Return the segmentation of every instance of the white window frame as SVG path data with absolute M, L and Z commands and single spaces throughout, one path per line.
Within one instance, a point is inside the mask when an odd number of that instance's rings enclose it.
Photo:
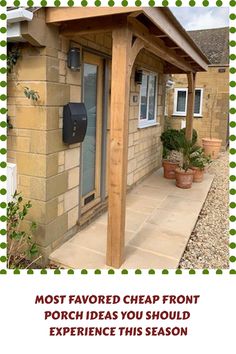
M 143 74 L 147 75 L 151 75 L 155 76 L 156 80 L 156 93 L 155 102 L 154 115 L 154 119 L 152 120 L 148 120 L 148 116 L 149 98 L 149 92 L 148 90 L 147 105 L 147 115 L 146 119 L 140 119 L 141 109 L 141 87 L 140 85 L 139 100 L 139 121 L 138 126 L 139 128 L 143 128 L 157 125 L 158 124 L 157 119 L 157 110 L 158 92 L 158 73 L 150 71 L 144 70 L 143 69 Z
M 188 89 L 186 88 L 175 88 L 174 91 L 174 100 L 173 115 L 176 116 L 186 116 L 187 112 L 188 94 Z M 180 91 L 185 91 L 186 93 L 186 101 L 185 110 L 186 111 L 182 112 L 177 111 L 177 102 L 178 92 Z M 203 95 L 203 88 L 197 88 L 196 86 L 195 91 L 198 90 L 202 91 L 201 92 L 200 103 L 200 112 L 198 113 L 194 113 L 194 117 L 202 117 L 202 113 Z

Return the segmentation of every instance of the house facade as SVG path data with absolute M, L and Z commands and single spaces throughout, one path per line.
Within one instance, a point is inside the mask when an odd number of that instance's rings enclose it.
M 201 145 L 201 138 L 216 138 L 222 140 L 222 148 L 226 148 L 228 144 L 228 119 L 229 103 L 228 99 L 229 95 L 229 51 L 228 47 L 229 33 L 229 27 L 224 28 L 190 31 L 188 33 L 207 57 L 210 63 L 206 72 L 199 72 L 196 76 L 195 101 L 194 112 L 194 118 L 193 127 L 198 131 L 198 141 Z M 172 88 L 168 89 L 166 108 L 166 114 L 168 117 L 168 122 L 172 128 L 179 129 L 185 126 L 186 120 L 187 94 L 187 81 L 184 75 L 175 74 L 172 78 L 173 82 Z
M 139 11 L 135 8 L 94 8 L 93 10 L 84 8 L 44 8 L 40 9 L 27 9 L 34 14 L 31 20 L 20 19 L 16 16 L 9 24 L 9 28 L 20 21 L 20 31 L 19 38 L 9 36 L 9 41 L 13 43 L 13 49 L 17 46 L 21 55 L 8 78 L 8 117 L 13 128 L 8 130 L 8 162 L 15 164 L 17 169 L 17 190 L 22 192 L 23 197 L 31 200 L 33 205 L 29 218 L 22 227 L 28 227 L 29 220 L 35 220 L 38 225 L 35 236 L 45 265 L 51 252 L 67 240 L 106 208 L 108 203 L 108 221 L 107 264 L 118 267 L 122 262 L 124 244 L 125 198 L 126 191 L 161 166 L 162 150 L 160 138 L 164 125 L 164 110 L 166 79 L 168 74 L 179 70 L 191 76 L 192 72 L 206 70 L 208 61 L 175 19 L 168 9 L 148 9 Z M 83 143 L 65 144 L 62 137 L 63 129 L 63 107 L 69 103 L 84 102 L 87 111 L 88 121 L 87 131 Z M 70 48 L 77 48 L 79 68 L 75 71 L 68 65 Z M 39 95 L 37 101 L 25 96 L 25 87 Z M 191 64 L 176 53 L 178 50 L 192 56 Z M 164 24 L 168 24 L 174 39 L 164 32 Z M 180 48 L 179 42 L 186 45 L 184 49 Z M 156 25 L 159 19 L 161 28 Z

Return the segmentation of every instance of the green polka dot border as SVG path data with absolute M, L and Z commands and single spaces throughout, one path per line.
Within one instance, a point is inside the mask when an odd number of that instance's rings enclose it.
M 35 274 L 39 272 L 43 275 L 53 273 L 57 275 L 63 274 L 74 275 L 78 272 L 82 275 L 92 274 L 97 275 L 105 274 L 112 275 L 117 274 L 126 275 L 131 274 L 140 275 L 145 274 L 152 275 L 156 275 L 160 274 L 165 275 L 172 274 L 172 270 L 164 269 L 152 269 L 146 270 L 140 269 L 130 270 L 124 269 L 118 270 L 110 269 L 106 270 L 96 269 L 93 271 L 85 269 L 78 270 L 70 269 L 65 270 L 59 269 L 49 269 L 33 270 L 35 269 L 21 270 L 18 269 L 12 270 L 1 269 L 0 274 L 6 274 L 11 271 L 17 275 L 22 274 L 25 272 L 30 275 Z M 163 7 L 174 6 L 179 7 L 183 6 L 183 2 L 181 0 L 177 0 L 173 3 L 166 0 L 156 2 L 151 0 L 147 3 L 150 7 L 162 5 Z M 205 269 L 201 270 L 191 269 L 176 269 L 173 274 L 180 275 L 187 273 L 190 275 L 194 275 L 199 273 L 204 274 L 212 274 L 212 270 Z M 236 181 L 236 174 L 230 174 L 229 179 L 233 184 L 229 192 L 231 196 L 236 196 L 236 188 L 234 184 Z M 225 270 L 217 269 L 214 270 L 215 274 L 220 275 L 227 273 L 232 274 L 236 274 L 236 269 Z M 229 166 L 231 168 L 236 168 L 236 162 L 232 160 L 232 159 L 236 153 L 236 148 L 230 147 L 231 160 Z M 236 45 L 236 41 L 232 38 L 229 42 L 229 46 L 231 51 L 235 49 Z M 213 6 L 212 1 L 204 0 L 202 2 L 203 7 Z M 236 83 L 235 78 L 229 81 L 229 85 L 232 89 L 236 87 Z M 72 0 L 67 0 L 67 7 L 72 7 L 76 5 L 76 2 Z M 31 7 L 39 5 L 31 0 L 27 0 L 27 6 Z M 236 0 L 230 0 L 229 5 L 233 11 L 236 4 Z M 236 142 L 236 134 L 230 134 L 229 138 L 230 142 Z M 230 34 L 236 34 L 236 27 L 231 25 L 229 29 Z M 236 229 L 230 227 L 229 234 L 231 236 L 236 236 Z M 233 251 L 236 247 L 236 243 L 232 241 L 229 244 L 229 249 Z M 230 20 L 236 22 L 236 14 L 232 12 L 229 15 Z M 3 36 L 6 32 L 6 27 L 0 24 L 0 32 Z M 61 1 L 57 0 L 51 2 L 56 7 L 62 6 Z M 215 0 L 215 6 L 219 7 L 223 6 L 223 1 L 219 0 Z M 236 262 L 236 255 L 231 255 L 229 259 L 231 264 Z M 4 134 L 0 134 L 0 141 L 5 142 L 8 137 Z M 229 124 L 230 128 L 236 128 L 236 121 L 231 120 Z M 0 101 L 5 102 L 7 98 L 5 93 L 0 95 Z M 232 200 L 228 207 L 232 209 L 236 208 L 236 203 Z M 6 256 L 0 255 L 0 264 L 7 261 Z M 121 1 L 122 7 L 127 7 L 130 3 L 126 0 Z M 134 5 L 137 7 L 143 6 L 142 1 L 136 0 Z M 231 75 L 236 74 L 236 68 L 232 66 L 229 70 Z M 236 96 L 233 92 L 229 97 L 230 101 L 236 101 Z M 0 249 L 6 250 L 6 242 L 0 242 Z M 102 5 L 100 0 L 95 0 L 94 5 L 99 8 Z M 116 6 L 115 1 L 109 0 L 107 4 L 111 7 Z M 194 0 L 190 0 L 188 3 L 190 7 L 196 6 L 196 2 Z M 44 7 L 49 5 L 46 0 L 40 1 L 40 5 Z M 236 216 L 231 215 L 228 220 L 233 223 L 236 221 Z M 0 46 L 5 47 L 7 43 L 5 39 L 0 40 Z M 18 0 L 13 1 L 14 6 L 19 7 L 22 3 Z M 1 160 L 0 165 L 2 169 L 6 169 L 6 162 Z M 2 196 L 6 196 L 6 189 L 1 187 L 0 192 Z M 2 0 L 0 2 L 1 7 L 7 7 L 7 1 Z M 83 0 L 79 3 L 84 7 L 88 6 L 87 0 Z M 5 67 L 0 67 L 0 74 L 5 74 L 7 71 Z M 1 174 L 0 179 L 1 182 L 6 182 L 6 175 Z M 7 84 L 3 79 L 0 83 L 1 88 L 5 88 Z M 236 60 L 236 54 L 230 53 L 230 60 Z M 1 201 L 0 206 L 3 211 L 6 207 L 6 203 Z M 6 230 L 2 228 L 0 231 L 0 235 L 5 236 L 6 234 Z M 2 121 L 0 124 L 0 128 L 6 128 L 6 122 Z M 0 16 L 0 20 L 6 20 L 6 16 L 3 12 Z M 236 108 L 230 108 L 230 114 L 236 114 Z M 0 221 L 5 222 L 6 220 L 6 215 L 0 216 Z M 1 148 L 0 152 L 2 155 L 6 154 L 6 148 Z M 5 114 L 7 110 L 4 108 L 0 108 L 0 113 Z M 2 53 L 0 60 L 6 60 L 6 56 Z

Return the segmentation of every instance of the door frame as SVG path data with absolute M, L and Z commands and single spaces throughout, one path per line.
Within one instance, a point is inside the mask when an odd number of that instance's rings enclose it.
M 96 143 L 95 166 L 95 189 L 91 191 L 84 196 L 82 196 L 82 190 L 83 180 L 82 176 L 83 160 L 83 143 L 81 144 L 80 161 L 80 189 L 79 195 L 80 203 L 79 201 L 80 209 L 80 215 L 85 213 L 96 205 L 101 202 L 101 194 L 100 196 L 101 188 L 101 169 L 102 147 L 102 124 L 103 102 L 102 98 L 103 92 L 103 59 L 98 55 L 91 53 L 87 51 L 83 51 L 83 61 L 81 73 L 81 89 L 82 87 L 81 94 L 82 102 L 84 102 L 84 64 L 86 63 L 94 65 L 97 65 L 97 101 L 96 124 Z M 84 206 L 84 199 L 95 193 L 95 199 L 90 202 Z

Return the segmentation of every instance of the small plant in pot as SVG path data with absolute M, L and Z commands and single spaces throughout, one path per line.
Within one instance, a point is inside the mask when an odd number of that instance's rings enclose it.
M 161 136 L 161 140 L 163 144 L 163 160 L 162 164 L 164 171 L 164 177 L 168 179 L 175 179 L 175 171 L 177 167 L 181 164 L 182 164 L 182 155 L 181 150 L 182 144 L 185 138 L 185 129 L 178 130 L 174 129 L 167 129 L 167 130 L 163 132 Z M 193 136 L 191 144 L 194 145 L 197 139 L 197 134 L 196 130 L 193 130 Z
M 175 179 L 175 170 L 178 166 L 180 162 L 180 155 L 178 151 L 179 149 L 179 131 L 175 129 L 167 129 L 167 130 L 163 132 L 161 136 L 161 140 L 163 144 L 163 159 L 162 164 L 164 172 L 164 177 L 168 179 Z
M 194 146 L 190 158 L 191 169 L 194 171 L 193 182 L 202 182 L 203 180 L 205 168 L 209 165 L 211 161 L 210 157 L 205 155 L 203 148 L 202 148 L 198 146 Z
M 182 160 L 177 169 L 176 167 L 175 174 L 176 182 L 176 186 L 183 189 L 187 189 L 191 188 L 192 185 L 194 172 L 193 171 L 190 167 L 191 167 L 190 158 L 193 144 L 192 141 L 188 141 L 184 135 L 182 135 L 179 142 L 180 144 L 180 150 L 182 154 Z
M 174 150 L 166 152 L 166 155 L 163 155 L 163 159 L 162 164 L 164 172 L 164 177 L 168 179 L 175 179 L 175 171 L 176 169 L 179 165 L 182 157 L 181 153 L 175 150 Z

